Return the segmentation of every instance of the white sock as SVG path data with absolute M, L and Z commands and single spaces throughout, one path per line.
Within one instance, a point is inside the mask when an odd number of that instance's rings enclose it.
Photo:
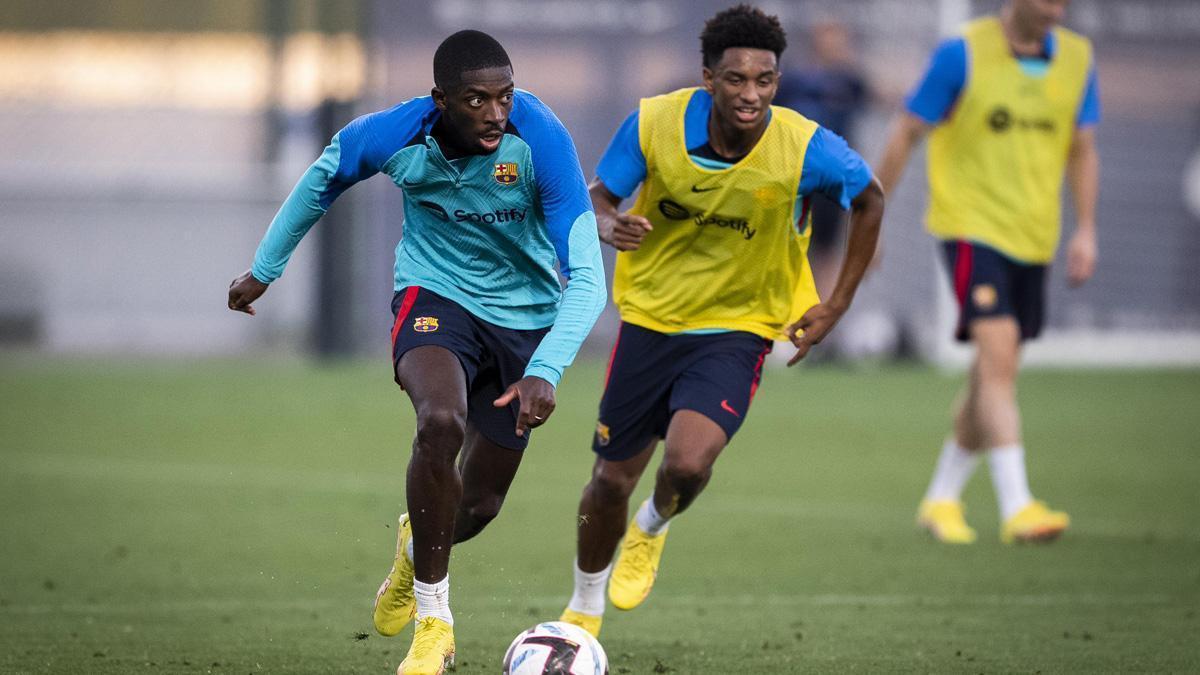
M 657 536 L 667 529 L 669 518 L 665 518 L 660 515 L 654 506 L 652 496 L 642 503 L 635 517 L 638 527 L 647 534 L 653 536 Z
M 574 566 L 574 592 L 568 606 L 570 610 L 584 614 L 595 616 L 603 615 L 605 608 L 605 591 L 608 579 L 612 569 L 612 563 L 600 572 L 590 573 L 581 570 L 576 559 Z
M 981 453 L 968 451 L 957 444 L 953 437 L 946 440 L 936 465 L 935 471 L 925 496 L 926 500 L 934 501 L 941 500 L 959 500 L 965 486 L 978 465 Z
M 436 617 L 445 621 L 452 626 L 454 622 L 449 605 L 449 579 L 448 575 L 440 581 L 430 584 L 414 579 L 414 593 L 417 605 L 417 618 Z
M 1002 519 L 1007 520 L 1033 501 L 1028 482 L 1024 458 L 1024 448 L 1018 444 L 992 448 L 988 453 L 988 461 Z

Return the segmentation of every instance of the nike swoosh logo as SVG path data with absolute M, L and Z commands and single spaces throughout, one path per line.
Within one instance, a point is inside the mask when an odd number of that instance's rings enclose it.
M 402 187 L 410 188 L 415 187 L 422 183 L 419 181 L 411 182 L 406 177 L 402 182 Z
M 722 409 L 740 418 L 740 414 L 729 405 L 727 399 L 724 399 L 720 404 Z
M 714 190 L 719 189 L 720 186 L 714 186 L 706 188 L 700 188 L 699 186 L 693 185 L 691 189 L 692 193 L 699 193 L 706 192 Z

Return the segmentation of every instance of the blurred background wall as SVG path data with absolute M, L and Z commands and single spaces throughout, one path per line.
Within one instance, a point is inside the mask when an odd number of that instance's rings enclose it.
M 253 319 L 224 309 L 228 281 L 248 267 L 257 243 L 282 199 L 331 134 L 354 117 L 429 92 L 433 48 L 449 33 L 469 26 L 496 34 L 514 59 L 517 83 L 545 100 L 572 131 L 589 178 L 612 132 L 641 97 L 700 82 L 698 34 L 705 19 L 731 3 L 711 0 L 197 0 L 189 3 L 122 0 L 94 3 L 6 0 L 0 14 L 0 345 L 57 353 L 175 354 L 312 353 L 326 356 L 386 354 L 393 250 L 402 230 L 402 196 L 388 180 L 376 178 L 343 195 L 303 243 Z M 1200 4 L 1192 0 L 1073 0 L 1067 25 L 1094 38 L 1105 118 L 1098 130 L 1103 169 L 1100 202 L 1101 259 L 1096 278 L 1082 290 L 1067 291 L 1060 264 L 1053 271 L 1048 335 L 1028 353 L 1038 363 L 1200 363 L 1200 96 Z M 815 0 L 760 3 L 783 19 L 791 40 L 782 68 L 801 69 L 813 58 L 809 30 L 830 20 L 845 24 L 871 93 L 855 124 L 855 144 L 870 163 L 878 158 L 888 125 L 939 39 L 966 19 L 999 6 L 990 0 Z M 852 313 L 839 328 L 840 350 L 851 357 L 898 354 L 954 364 L 965 357 L 947 339 L 954 312 L 930 239 L 921 228 L 925 198 L 923 162 L 915 160 L 887 207 L 884 266 L 864 284 Z M 585 349 L 598 354 L 610 347 L 617 317 L 610 307 Z

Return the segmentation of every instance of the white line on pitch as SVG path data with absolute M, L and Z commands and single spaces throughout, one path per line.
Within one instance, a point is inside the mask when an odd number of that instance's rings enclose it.
M 1196 598 L 1189 599 L 1162 594 L 1082 594 L 946 596 L 926 596 L 914 594 L 879 595 L 875 594 L 750 595 L 726 596 L 664 594 L 657 602 L 660 611 L 682 606 L 691 607 L 815 606 L 838 607 L 870 606 L 875 607 L 907 606 L 918 607 L 1016 607 L 1190 605 L 1198 603 Z M 45 603 L 8 605 L 0 607 L 0 615 L 29 615 L 61 613 L 75 615 L 102 614 L 135 614 L 149 612 L 182 612 L 197 611 L 228 612 L 244 610 L 271 611 L 327 609 L 362 605 L 352 599 L 315 598 L 311 600 L 269 600 L 221 599 L 79 604 L 65 605 Z M 504 597 L 474 598 L 460 601 L 463 612 L 481 605 L 493 608 L 506 605 L 513 610 L 522 611 L 531 606 L 556 606 L 565 601 L 566 595 L 516 598 Z

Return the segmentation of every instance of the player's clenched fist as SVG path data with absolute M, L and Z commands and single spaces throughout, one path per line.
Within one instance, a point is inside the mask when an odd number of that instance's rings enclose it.
M 646 233 L 654 228 L 644 216 L 628 213 L 616 213 L 609 216 L 603 216 L 598 219 L 600 239 L 621 251 L 629 251 L 638 249 Z
M 251 304 L 261 296 L 269 286 L 255 278 L 250 271 L 247 271 L 231 282 L 228 294 L 228 305 L 229 309 L 246 313 L 252 315 L 256 313 Z

